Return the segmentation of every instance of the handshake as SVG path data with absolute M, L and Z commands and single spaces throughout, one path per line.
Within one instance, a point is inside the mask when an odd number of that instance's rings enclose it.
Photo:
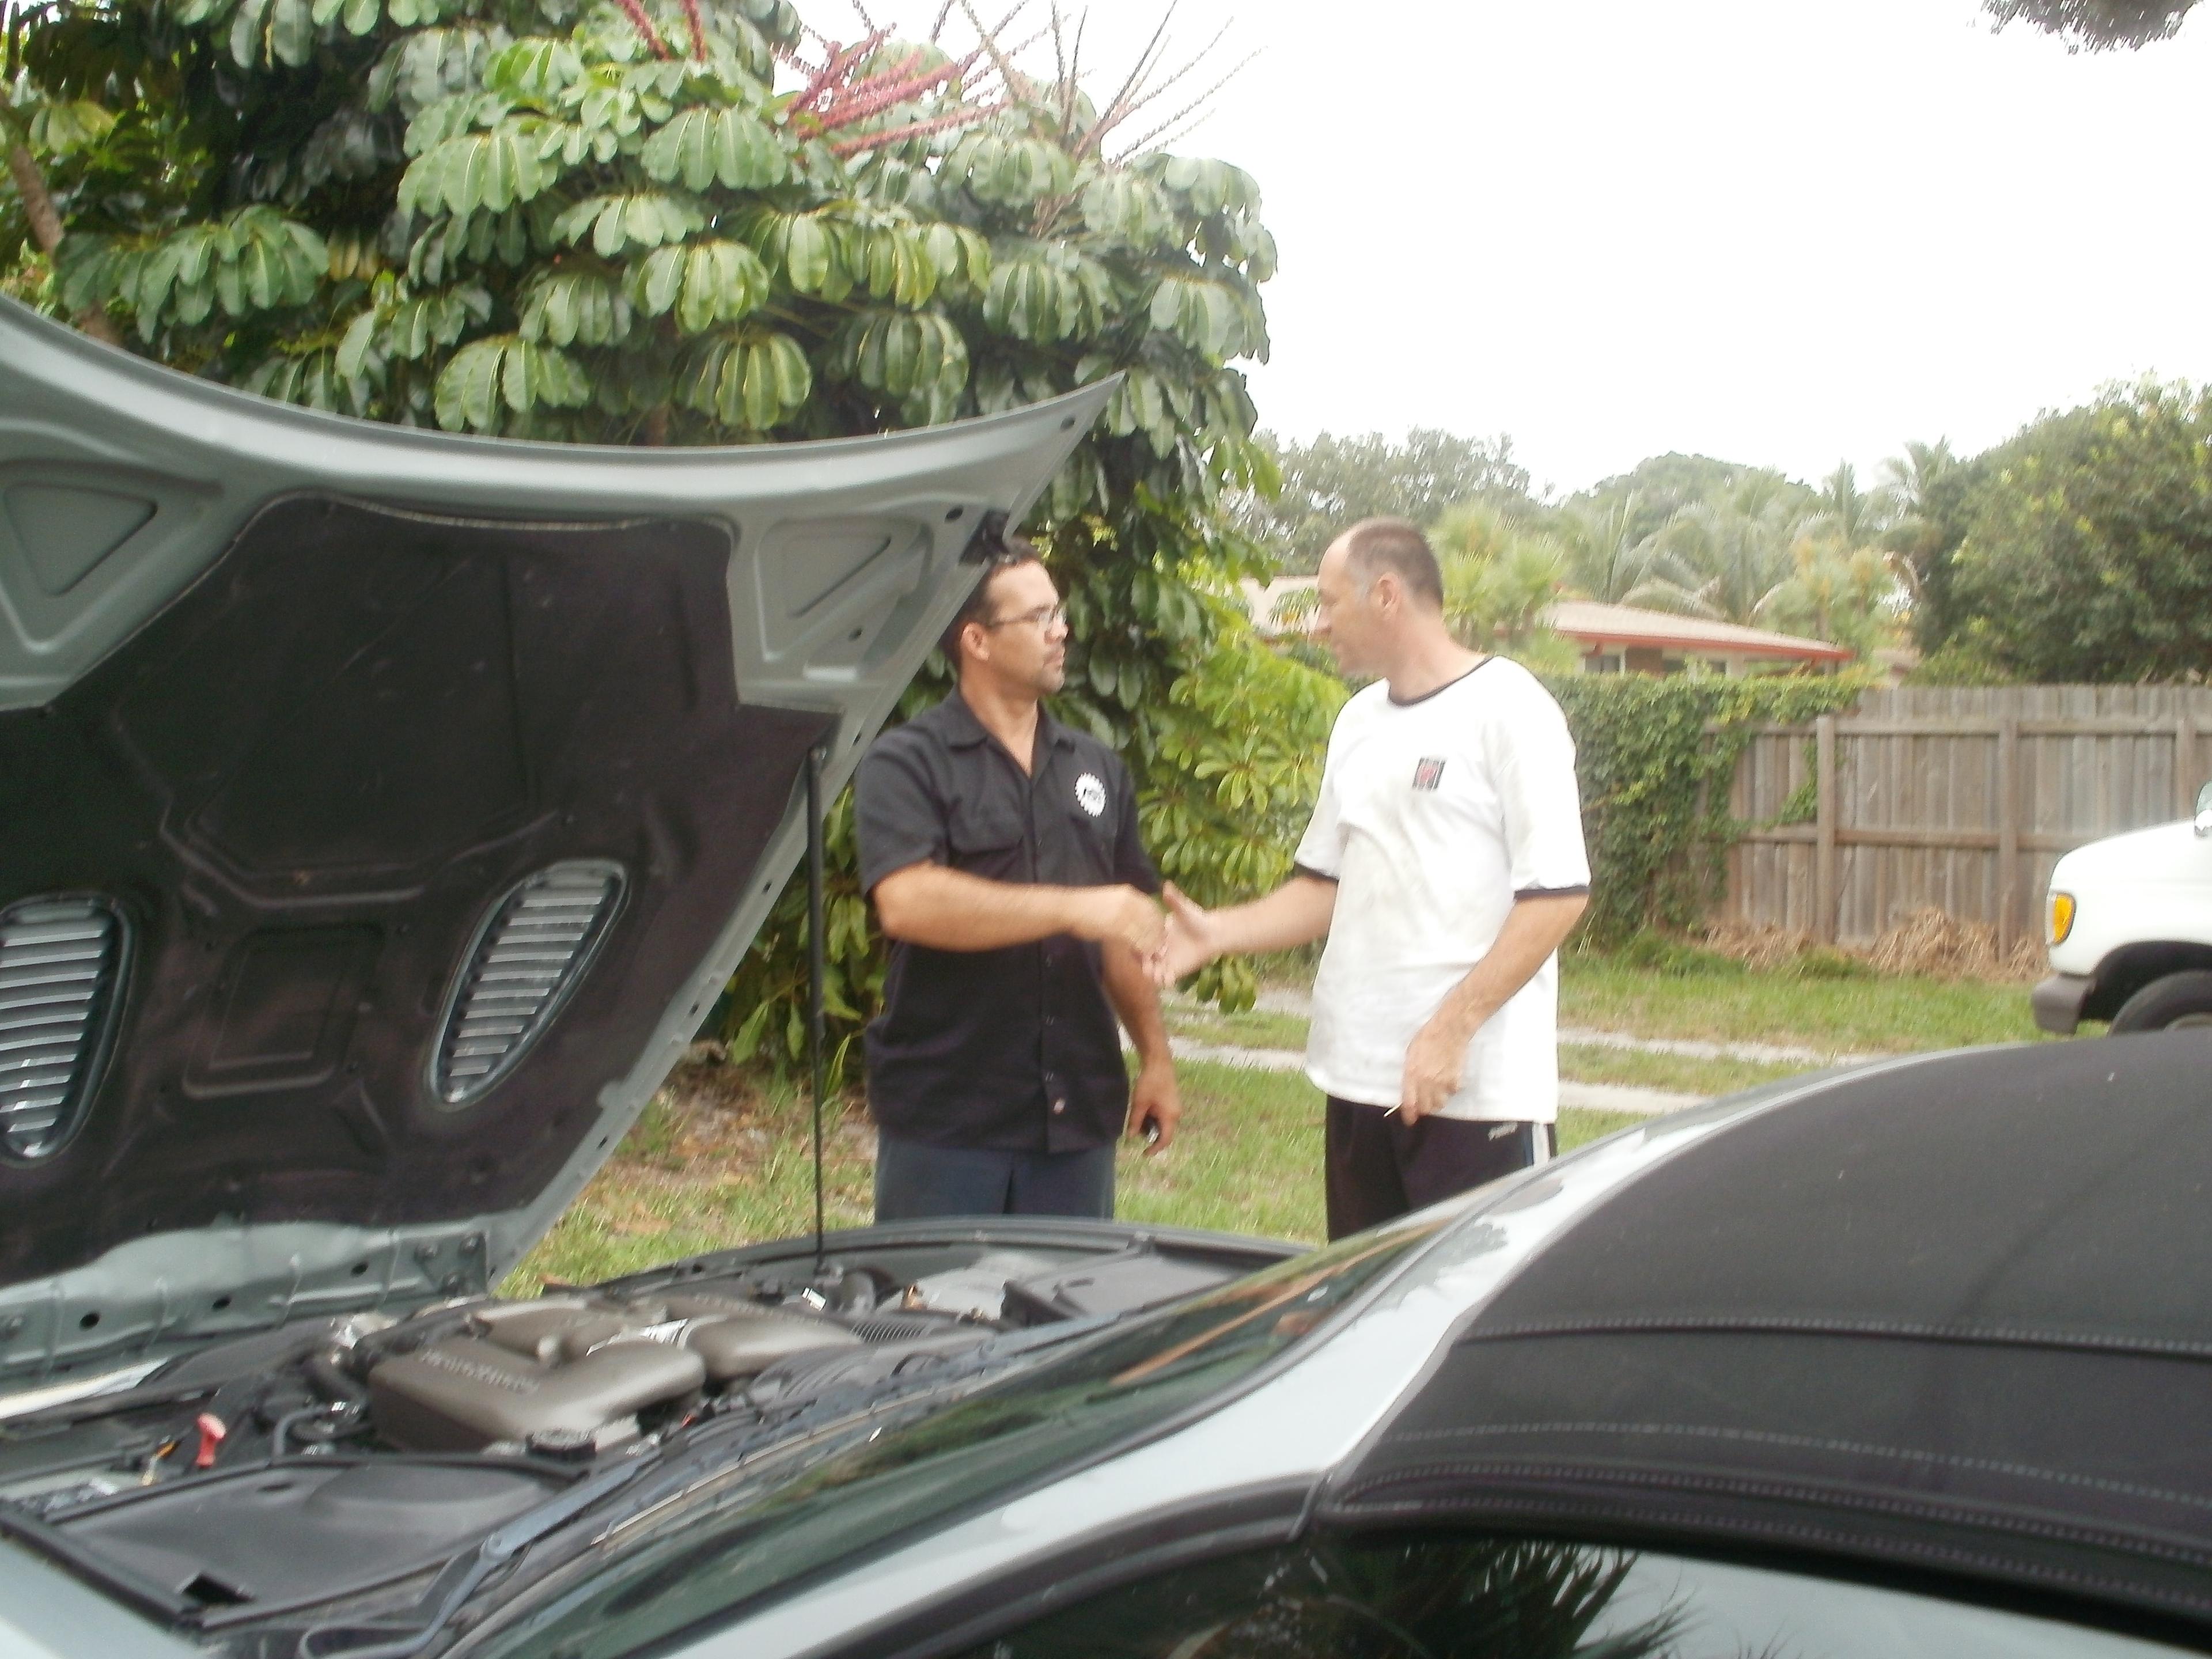
M 1224 951 L 1213 918 L 1170 883 L 1164 890 L 1164 904 L 1137 889 L 1125 885 L 1083 890 L 1075 931 L 1079 936 L 1098 940 L 1116 939 L 1128 945 L 1139 957 L 1153 982 L 1164 989 L 1210 963 Z

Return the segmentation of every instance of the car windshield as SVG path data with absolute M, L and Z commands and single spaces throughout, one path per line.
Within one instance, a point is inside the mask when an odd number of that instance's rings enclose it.
M 558 1651 L 567 1659 L 625 1655 L 674 1632 L 720 1620 L 795 1581 L 904 1534 L 1003 1500 L 1079 1463 L 1133 1443 L 1193 1411 L 1207 1409 L 1424 1246 L 1449 1219 L 1425 1218 L 1341 1242 L 1030 1358 L 955 1395 L 857 1420 L 788 1455 L 720 1477 L 619 1528 L 578 1568 L 559 1573 L 527 1613 L 501 1632 L 486 1651 L 502 1655 Z

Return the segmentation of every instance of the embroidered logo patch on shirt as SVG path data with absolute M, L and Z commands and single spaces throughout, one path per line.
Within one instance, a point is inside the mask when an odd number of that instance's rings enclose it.
M 1108 801 L 1103 781 L 1095 774 L 1086 772 L 1079 776 L 1075 785 L 1075 797 L 1078 804 L 1093 818 L 1102 817 Z
M 1445 764 L 1444 758 L 1425 757 L 1418 762 L 1412 787 L 1418 791 L 1434 791 L 1438 788 Z

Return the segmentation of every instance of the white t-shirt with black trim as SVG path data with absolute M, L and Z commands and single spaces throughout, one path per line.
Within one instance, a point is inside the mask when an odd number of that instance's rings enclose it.
M 1571 737 L 1559 705 L 1530 673 L 1509 659 L 1489 657 L 1462 678 L 1411 703 L 1393 702 L 1382 681 L 1358 692 L 1341 710 L 1332 733 L 1318 799 L 1296 859 L 1300 869 L 1338 882 L 1335 909 L 1314 990 L 1306 1071 L 1317 1087 L 1344 1100 L 1388 1107 L 1400 1103 L 1405 1057 L 1414 1036 L 1494 943 L 1517 896 L 1586 891 L 1589 883 Z M 1556 956 L 1480 1028 L 1470 1042 L 1461 1088 L 1443 1108 L 1443 1115 L 1468 1120 L 1556 1121 L 1558 1108 Z

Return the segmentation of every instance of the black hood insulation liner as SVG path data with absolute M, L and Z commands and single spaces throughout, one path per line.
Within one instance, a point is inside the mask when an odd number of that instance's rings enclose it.
M 0 1283 L 73 1268 L 137 1236 L 229 1223 L 326 1220 L 372 1227 L 462 1220 L 516 1207 L 545 1188 L 597 1121 L 599 1091 L 623 1076 L 715 941 L 789 808 L 807 755 L 835 716 L 740 704 L 734 690 L 726 529 L 698 520 L 500 526 L 299 495 L 265 507 L 202 579 L 50 705 L 0 714 L 1 1020 L 28 1018 L 41 937 L 58 928 L 94 974 L 38 1070 L 39 1091 L 0 1081 Z M 118 1006 L 131 1031 L 100 1067 L 103 1036 Z

